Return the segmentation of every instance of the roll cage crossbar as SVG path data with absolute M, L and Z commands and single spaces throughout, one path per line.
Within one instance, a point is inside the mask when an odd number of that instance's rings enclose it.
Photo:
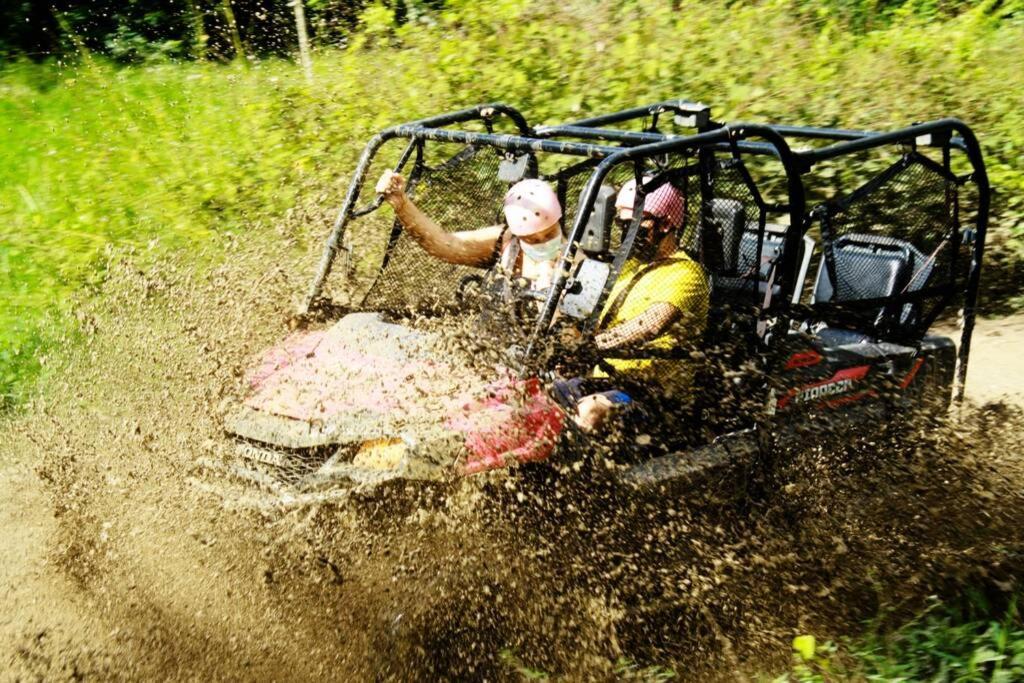
M 535 132 L 538 137 L 577 137 L 583 139 L 595 139 L 630 144 L 644 144 L 664 140 L 674 136 L 657 132 L 657 116 L 666 112 L 674 112 L 676 122 L 687 122 L 700 133 L 724 125 L 711 119 L 707 105 L 681 100 L 670 100 L 600 116 L 582 119 L 565 124 L 537 127 Z M 976 139 L 972 145 L 973 134 L 967 126 L 957 119 L 947 118 L 886 133 L 870 131 L 823 127 L 771 124 L 759 124 L 771 129 L 785 138 L 832 141 L 836 143 L 882 137 L 881 146 L 906 139 L 908 130 L 917 128 L 918 132 L 914 137 L 923 138 L 932 134 L 936 137 L 920 143 L 937 147 L 948 146 L 970 154 L 971 149 L 977 149 Z M 796 157 L 809 166 L 818 161 L 853 152 L 863 148 L 842 146 L 837 144 L 825 149 L 795 151 Z M 652 124 L 640 132 L 605 128 L 604 126 L 638 120 L 651 120 Z M 748 143 L 745 152 L 774 154 L 772 145 L 752 145 Z M 949 132 L 959 132 L 960 136 L 950 136 Z
M 335 259 L 348 221 L 378 209 L 383 199 L 378 196 L 362 209 L 356 206 L 372 160 L 384 143 L 395 138 L 410 140 L 395 168 L 401 169 L 424 140 L 494 148 L 512 154 L 552 153 L 597 161 L 587 181 L 568 232 L 569 241 L 554 282 L 538 318 L 529 351 L 553 320 L 603 180 L 616 165 L 674 153 L 696 153 L 699 163 L 713 163 L 715 152 L 772 156 L 780 162 L 785 174 L 787 203 L 772 207 L 789 215 L 777 282 L 791 286 L 797 277 L 799 245 L 814 218 L 806 206 L 806 191 L 803 178 L 818 163 L 851 154 L 900 144 L 915 151 L 918 146 L 942 149 L 943 165 L 948 173 L 951 149 L 965 153 L 972 172 L 956 180 L 973 183 L 977 190 L 977 214 L 971 260 L 963 294 L 962 329 L 956 377 L 955 399 L 962 399 L 975 316 L 991 191 L 981 151 L 973 131 L 959 119 L 946 118 L 885 132 L 756 123 L 722 123 L 712 120 L 708 106 L 683 100 L 670 100 L 561 124 L 532 128 L 519 110 L 501 103 L 490 103 L 394 126 L 374 135 L 364 148 L 304 301 L 304 311 L 308 311 L 318 303 Z M 657 126 L 670 114 L 674 125 L 696 131 L 686 135 L 665 134 Z M 515 126 L 516 134 L 494 133 L 493 122 L 499 117 L 505 117 Z M 779 315 L 789 306 L 789 297 L 779 297 L 771 311 L 761 310 L 758 316 Z M 461 130 L 450 126 L 474 121 L 483 123 L 487 132 Z M 823 146 L 795 149 L 789 144 L 795 140 L 827 142 Z M 640 132 L 609 127 L 640 120 L 644 125 Z

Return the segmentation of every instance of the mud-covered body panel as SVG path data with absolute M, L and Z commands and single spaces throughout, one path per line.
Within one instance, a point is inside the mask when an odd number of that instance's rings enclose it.
M 498 369 L 489 378 L 436 356 L 436 337 L 384 321 L 374 314 L 352 314 L 314 338 L 292 337 L 267 353 L 250 382 L 251 392 L 226 420 L 227 430 L 240 439 L 239 454 L 248 460 L 279 467 L 290 459 L 313 459 L 303 471 L 315 481 L 335 477 L 374 481 L 384 478 L 433 479 L 470 475 L 514 464 L 546 460 L 555 452 L 567 420 L 564 412 L 547 393 L 540 379 L 516 380 L 508 370 Z M 765 401 L 771 414 L 767 424 L 776 441 L 801 432 L 801 426 L 823 417 L 853 426 L 929 402 L 932 409 L 946 407 L 955 363 L 955 346 L 947 337 L 927 336 L 916 347 L 872 340 L 831 346 L 818 337 L 794 333 L 768 372 L 776 380 Z M 698 450 L 672 450 L 654 462 L 633 467 L 623 481 L 640 487 L 726 465 L 739 453 L 749 456 L 758 437 L 748 429 L 735 436 L 726 432 Z M 273 372 L 266 372 L 268 358 L 275 359 Z
M 904 408 L 910 403 L 922 403 L 925 399 L 947 405 L 955 364 L 955 347 L 951 339 L 937 336 L 927 336 L 914 346 L 868 340 L 839 345 L 829 345 L 813 337 L 805 344 L 794 342 L 774 374 L 779 378 L 774 408 L 782 420 L 810 412 L 842 413 L 853 420 L 879 416 L 879 411 L 885 412 Z
M 451 360 L 439 349 L 443 347 L 438 336 L 386 321 L 374 313 L 359 313 L 347 315 L 327 330 L 292 336 L 266 352 L 247 378 L 249 391 L 225 419 L 226 430 L 240 440 L 239 455 L 278 468 L 292 461 L 316 460 L 298 469 L 323 475 L 350 474 L 356 469 L 388 470 L 410 478 L 435 479 L 460 473 L 471 474 L 517 462 L 539 461 L 551 455 L 563 425 L 563 414 L 537 380 L 519 381 L 505 368 L 494 368 L 488 373 Z

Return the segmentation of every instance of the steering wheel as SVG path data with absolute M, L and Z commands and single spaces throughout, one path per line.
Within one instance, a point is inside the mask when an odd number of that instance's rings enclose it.
M 455 292 L 456 301 L 461 305 L 467 302 L 468 299 L 478 296 L 482 294 L 485 283 L 484 275 L 478 274 L 470 274 L 461 278 Z

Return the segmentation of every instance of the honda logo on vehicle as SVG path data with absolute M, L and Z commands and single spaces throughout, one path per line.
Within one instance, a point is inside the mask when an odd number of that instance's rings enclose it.
M 280 467 L 284 465 L 285 461 L 285 454 L 281 452 L 263 448 L 256 447 L 246 443 L 235 444 L 237 451 L 241 456 L 260 463 Z

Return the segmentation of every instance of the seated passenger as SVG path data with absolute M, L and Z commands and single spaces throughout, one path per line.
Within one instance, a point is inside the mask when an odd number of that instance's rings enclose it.
M 617 408 L 635 415 L 659 407 L 650 405 L 653 400 L 677 405 L 688 399 L 693 372 L 687 359 L 644 357 L 670 354 L 688 341 L 701 338 L 706 323 L 710 292 L 709 278 L 703 268 L 678 247 L 678 234 L 686 212 L 685 195 L 667 182 L 645 197 L 643 213 L 632 251 L 617 278 L 599 319 L 599 331 L 594 340 L 596 347 L 606 352 L 622 350 L 622 354 L 606 353 L 607 363 L 615 372 L 611 377 L 599 368 L 592 377 L 556 382 L 555 390 L 564 403 L 575 404 L 575 423 L 586 432 L 598 431 Z M 630 181 L 620 190 L 615 203 L 618 221 L 628 224 L 632 220 L 636 189 L 636 181 Z M 593 391 L 600 387 L 607 387 L 606 391 Z
M 449 233 L 424 213 L 405 193 L 405 179 L 400 175 L 389 170 L 383 173 L 375 189 L 392 207 L 405 229 L 432 256 L 453 264 L 486 267 L 497 264 L 503 274 L 527 279 L 533 289 L 542 289 L 550 286 L 554 278 L 558 259 L 565 244 L 559 221 L 562 210 L 556 194 L 546 182 L 538 179 L 525 179 L 514 184 L 505 195 L 503 209 L 507 224 Z

